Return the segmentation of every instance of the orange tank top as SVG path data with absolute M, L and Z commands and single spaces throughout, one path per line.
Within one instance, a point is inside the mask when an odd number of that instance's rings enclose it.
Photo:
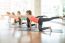
M 29 19 L 29 20 L 34 22 L 37 23 L 38 23 L 38 21 L 39 19 L 33 16 L 32 15 Z
M 13 18 L 17 21 L 19 21 L 19 18 L 17 17 Z

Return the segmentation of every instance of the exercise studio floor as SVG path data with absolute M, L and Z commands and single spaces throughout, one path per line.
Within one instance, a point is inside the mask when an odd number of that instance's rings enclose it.
M 52 21 L 49 22 L 50 23 L 50 24 L 49 25 L 51 25 L 52 31 L 51 33 L 49 29 L 47 30 L 44 31 L 46 32 L 38 32 L 38 29 L 33 28 L 32 31 L 28 31 L 27 28 L 23 27 L 25 26 L 23 24 L 21 28 L 20 28 L 16 26 L 8 24 L 8 23 L 3 22 L 3 20 L 0 20 L 0 43 L 65 43 L 65 27 L 64 20 L 59 22 L 55 22 L 51 23 Z M 48 21 L 47 24 L 48 26 L 48 23 Z M 55 20 L 54 19 L 54 21 L 55 21 Z

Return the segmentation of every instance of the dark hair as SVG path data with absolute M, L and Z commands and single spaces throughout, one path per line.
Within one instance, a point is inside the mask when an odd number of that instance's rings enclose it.
M 12 12 L 13 15 L 16 15 L 14 14 L 16 13 Z
M 28 10 L 25 12 L 30 14 L 28 15 L 32 15 L 32 11 L 31 10 Z
M 21 14 L 20 10 L 19 12 L 18 10 L 17 13 Z
M 5 12 L 8 14 L 10 14 L 10 12 Z

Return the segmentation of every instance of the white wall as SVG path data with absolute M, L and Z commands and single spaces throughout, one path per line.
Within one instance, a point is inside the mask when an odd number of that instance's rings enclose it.
M 49 17 L 58 15 L 61 16 L 63 15 L 63 7 L 62 0 L 41 0 L 41 11 L 42 15 L 46 15 L 49 16 Z
M 7 11 L 10 11 L 11 0 L 0 0 L 0 14 L 4 14 L 6 10 Z
M 34 0 L 0 0 L 0 14 L 3 14 L 7 12 L 8 11 L 13 12 L 17 12 L 18 10 L 22 12 L 23 13 L 25 13 L 26 10 L 32 10 L 34 14 Z
M 25 13 L 26 10 L 30 10 L 34 11 L 34 0 L 11 0 L 11 11 L 15 11 L 15 12 L 19 10 L 23 13 Z M 34 12 L 33 11 L 33 13 L 34 13 Z

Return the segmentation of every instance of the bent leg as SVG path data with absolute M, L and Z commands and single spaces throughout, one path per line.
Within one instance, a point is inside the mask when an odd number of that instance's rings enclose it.
M 49 21 L 55 19 L 60 18 L 58 17 L 54 17 L 50 18 L 39 18 L 38 25 L 39 32 L 40 31 L 47 29 L 48 29 L 48 27 L 42 28 L 43 21 L 44 22 Z

